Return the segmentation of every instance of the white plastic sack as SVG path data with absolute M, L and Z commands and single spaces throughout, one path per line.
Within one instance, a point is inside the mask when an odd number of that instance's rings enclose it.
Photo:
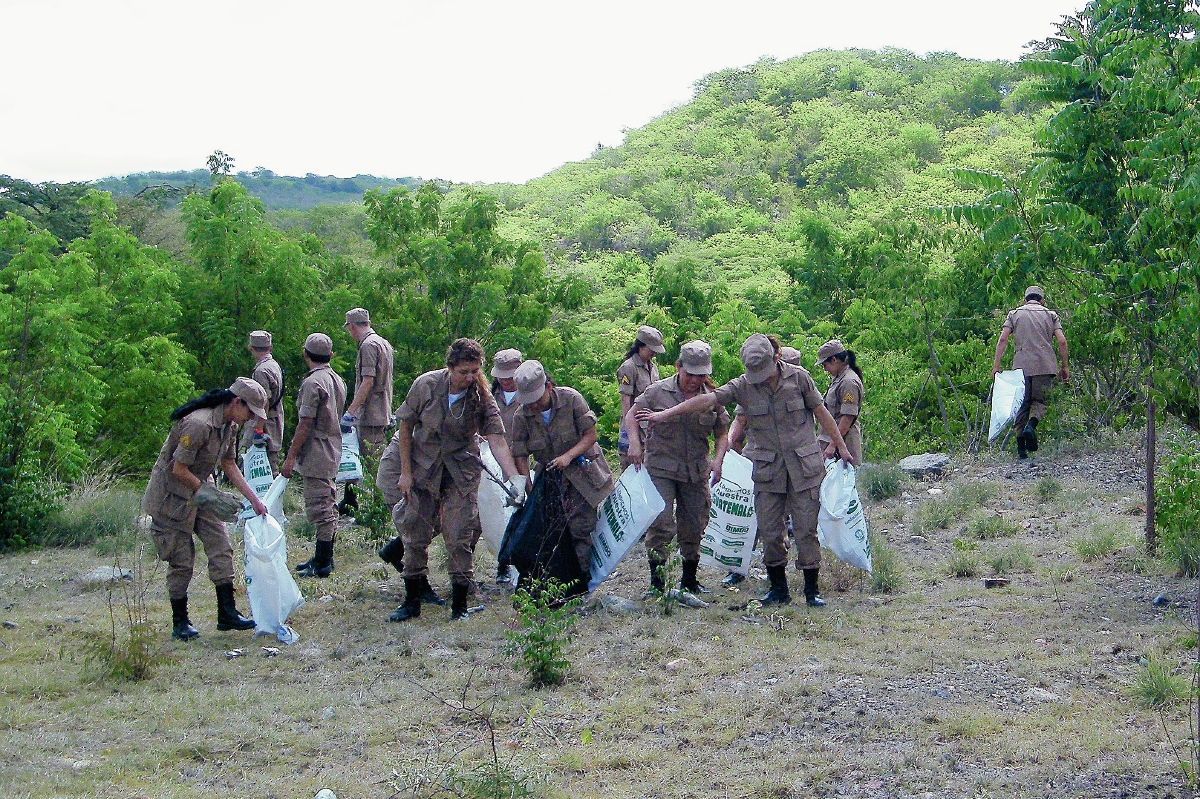
M 831 550 L 836 557 L 850 565 L 872 573 L 870 538 L 864 511 L 855 484 L 855 467 L 836 459 L 826 460 L 827 475 L 821 486 L 822 505 L 818 515 L 818 538 L 821 545 Z M 831 504 L 826 506 L 825 499 L 828 494 Z
M 1015 418 L 1025 399 L 1025 379 L 1022 370 L 1018 369 L 996 373 L 993 391 L 989 435 L 988 439 L 989 443 L 996 439 Z
M 722 465 L 722 478 L 711 491 L 710 519 L 700 546 L 700 563 L 718 569 L 748 575 L 757 530 L 752 473 L 753 465 L 751 461 L 734 451 L 728 451 Z
M 363 475 L 357 430 L 353 429 L 348 433 L 341 433 L 341 457 L 335 482 L 348 482 L 362 479 Z
M 592 591 L 609 575 L 665 508 L 665 502 L 652 482 L 649 473 L 644 469 L 627 468 L 616 483 L 614 490 L 601 504 L 598 511 L 598 521 L 593 542 L 588 590 Z
M 478 496 L 479 515 L 482 528 L 483 539 L 493 555 L 498 555 L 506 528 L 515 508 L 507 503 L 507 493 L 488 476 L 486 470 L 499 477 L 503 473 L 486 440 L 479 444 L 481 457 L 486 472 L 481 474 Z
M 244 546 L 245 578 L 250 606 L 256 626 L 255 635 L 276 635 L 280 642 L 290 644 L 299 639 L 299 634 L 285 624 L 288 617 L 294 610 L 304 604 L 304 600 L 288 566 L 285 535 L 282 528 L 271 515 L 254 517 L 246 522 L 243 535 Z M 263 501 L 270 507 L 273 502 L 280 501 L 289 480 L 281 476 L 276 478 Z
M 274 480 L 266 449 L 261 446 L 252 446 L 244 453 L 242 461 L 242 473 L 250 487 L 260 500 L 264 498 L 271 487 Z M 282 511 L 282 492 L 280 492 L 276 506 L 267 508 L 269 512 L 282 526 L 287 523 Z M 243 499 L 243 509 L 239 516 L 239 520 L 248 520 L 256 516 L 247 500 Z

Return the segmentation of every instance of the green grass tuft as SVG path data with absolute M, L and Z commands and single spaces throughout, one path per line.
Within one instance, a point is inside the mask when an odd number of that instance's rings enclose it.
M 1188 681 L 1181 676 L 1173 674 L 1169 665 L 1152 654 L 1148 654 L 1146 658 L 1147 662 L 1136 678 L 1131 690 L 1132 695 L 1140 704 L 1149 709 L 1161 708 L 1184 702 L 1190 698 L 1191 690 Z
M 897 496 L 901 493 L 904 481 L 904 474 L 896 464 L 871 464 L 862 466 L 857 472 L 857 484 L 863 496 L 873 501 L 879 501 Z

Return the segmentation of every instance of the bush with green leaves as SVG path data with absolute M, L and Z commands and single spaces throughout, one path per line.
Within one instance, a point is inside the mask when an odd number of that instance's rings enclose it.
M 512 598 L 517 614 L 513 627 L 505 632 L 508 654 L 516 656 L 529 677 L 529 685 L 536 688 L 562 684 L 571 665 L 565 654 L 566 648 L 573 639 L 572 629 L 577 620 L 576 610 L 582 603 L 581 597 L 567 598 L 571 587 L 553 579 L 545 581 L 535 580 L 530 585 L 519 588 Z
M 1058 497 L 1062 490 L 1062 484 L 1054 477 L 1049 475 L 1039 479 L 1035 485 L 1035 492 L 1038 498 L 1039 502 L 1049 502 Z
M 140 547 L 132 580 L 119 579 L 108 582 L 106 587 L 109 619 L 109 630 L 86 630 L 81 635 L 85 663 L 107 678 L 124 681 L 138 681 L 150 679 L 158 668 L 170 660 L 170 654 L 164 646 L 165 641 L 156 626 L 150 620 L 147 605 L 149 582 L 142 570 L 143 554 Z M 114 568 L 120 570 L 121 562 L 119 558 L 114 561 Z
M 1162 660 L 1153 653 L 1148 653 L 1145 658 L 1146 664 L 1138 674 L 1131 691 L 1136 700 L 1143 706 L 1149 709 L 1156 709 L 1187 701 L 1192 694 L 1190 682 L 1186 679 L 1174 673 L 1170 664 Z
M 1156 484 L 1155 497 L 1155 519 L 1159 527 L 1163 551 L 1175 566 L 1181 576 L 1196 577 L 1200 572 L 1200 455 L 1195 448 L 1175 447 L 1173 457 L 1166 463 L 1162 474 Z
M 1017 525 L 1008 521 L 1001 516 L 994 515 L 976 518 L 969 523 L 967 528 L 970 535 L 980 540 L 988 540 L 1015 535 L 1018 531 Z
M 61 507 L 47 517 L 38 544 L 45 546 L 77 546 L 94 545 L 99 555 L 107 555 L 130 551 L 136 546 L 138 538 L 138 520 L 141 515 L 142 492 L 130 485 L 121 483 L 108 471 L 102 470 L 77 481 L 62 502 Z
M 378 471 L 378 459 L 364 452 L 361 456 L 364 478 L 356 488 L 355 493 L 357 508 L 354 512 L 355 523 L 366 531 L 363 539 L 374 544 L 380 543 L 392 537 L 392 524 L 391 507 L 384 501 L 382 491 L 375 485 L 375 476 Z
M 878 593 L 892 593 L 897 591 L 903 586 L 903 579 L 902 568 L 894 550 L 887 546 L 885 542 L 878 536 L 873 536 L 871 543 L 871 552 L 872 566 L 871 579 L 872 589 Z
M 953 542 L 954 550 L 947 564 L 947 569 L 952 576 L 962 578 L 978 576 L 980 568 L 980 561 L 978 551 L 978 544 L 957 537 Z
M 873 501 L 879 501 L 897 496 L 902 492 L 904 478 L 904 474 L 896 464 L 867 464 L 857 470 L 857 484 L 864 496 Z
M 1105 522 L 1096 525 L 1087 533 L 1076 540 L 1075 545 L 1076 552 L 1082 560 L 1089 561 L 1104 558 L 1116 551 L 1120 547 L 1118 529 L 1112 523 Z

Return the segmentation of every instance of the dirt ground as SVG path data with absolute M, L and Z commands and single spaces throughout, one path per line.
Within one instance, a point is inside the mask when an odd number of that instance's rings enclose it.
M 1191 797 L 1177 759 L 1189 759 L 1189 707 L 1178 704 L 1162 714 L 1142 709 L 1129 692 L 1146 657 L 1156 657 L 1191 673 L 1195 584 L 1175 577 L 1167 563 L 1146 558 L 1140 539 L 1140 465 L 1134 450 L 1047 454 L 1020 468 L 1005 458 L 956 460 L 940 479 L 908 482 L 903 496 L 867 506 L 873 536 L 895 552 L 904 582 L 894 593 L 872 593 L 870 580 L 829 565 L 822 573 L 828 607 L 811 611 L 800 602 L 771 613 L 745 604 L 766 585 L 751 579 L 737 591 L 719 589 L 720 573 L 702 569 L 714 605 L 663 615 L 660 604 L 639 602 L 648 581 L 640 544 L 580 614 L 565 685 L 533 690 L 503 647 L 515 614 L 506 595 L 488 585 L 471 603 L 486 606 L 463 623 L 450 623 L 448 608 L 426 607 L 419 621 L 390 625 L 385 618 L 400 600 L 402 584 L 351 527 L 339 538 L 335 576 L 301 583 L 308 601 L 290 620 L 303 638 L 290 648 L 249 634 L 215 632 L 215 600 L 201 564 L 192 587 L 192 618 L 203 634 L 190 644 L 171 641 L 162 570 L 146 556 L 152 615 L 170 660 L 144 683 L 100 679 L 83 660 L 80 631 L 109 629 L 107 591 L 83 584 L 81 575 L 114 560 L 87 549 L 28 552 L 0 557 L 0 792 L 9 797 L 309 797 L 328 787 L 340 798 L 439 795 L 436 785 L 492 763 L 546 797 Z M 959 494 L 973 485 L 977 502 L 939 527 L 923 507 Z M 973 540 L 972 525 L 993 517 L 1009 525 L 1003 538 Z M 1008 587 L 984 588 L 994 562 L 1008 556 Z M 639 601 L 634 611 L 611 612 L 597 603 L 608 594 Z M 952 576 L 955 556 L 979 559 L 975 577 Z M 494 572 L 494 559 L 482 552 L 476 565 L 483 584 Z M 291 563 L 309 557 L 312 543 L 292 541 Z M 433 583 L 445 592 L 444 556 L 437 555 Z M 1038 495 L 1049 476 L 1061 490 L 1045 502 Z

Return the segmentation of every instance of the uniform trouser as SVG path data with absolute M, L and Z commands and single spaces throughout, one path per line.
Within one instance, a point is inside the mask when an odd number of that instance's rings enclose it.
M 401 467 L 398 441 L 392 441 L 384 450 L 379 462 L 376 478 L 376 486 L 385 503 L 390 506 L 395 506 L 403 498 L 397 485 L 401 474 Z
M 339 517 L 336 505 L 336 487 L 335 480 L 309 476 L 303 477 L 303 493 L 306 517 L 316 528 L 318 541 L 326 542 L 334 540 L 337 522 Z
M 186 598 L 193 573 L 195 558 L 195 548 L 193 534 L 200 539 L 208 562 L 208 576 L 215 585 L 232 582 L 234 577 L 233 550 L 223 522 L 205 511 L 198 511 L 192 529 L 183 529 L 170 520 L 152 518 L 151 533 L 158 557 L 168 564 L 166 579 L 169 598 L 174 600 Z
M 790 513 L 793 523 L 793 530 L 797 551 L 796 565 L 799 570 L 820 567 L 821 551 L 817 533 L 817 519 L 820 506 L 819 486 L 801 490 L 791 489 L 789 479 L 789 491 L 779 493 L 756 489 L 754 497 L 755 510 L 758 522 L 758 535 L 763 545 L 763 564 L 768 567 L 786 566 L 788 557 L 788 542 L 787 519 Z
M 1014 421 L 1014 428 L 1019 434 L 1031 419 L 1041 420 L 1048 410 L 1046 400 L 1055 375 L 1035 375 L 1025 377 L 1025 399 Z
M 591 567 L 590 558 L 595 531 L 598 521 L 597 508 L 589 504 L 584 496 L 565 479 L 566 484 L 563 497 L 568 529 L 571 535 L 576 556 L 584 575 L 590 573 Z
M 474 543 L 481 533 L 478 511 L 477 486 L 460 486 L 443 467 L 441 475 L 429 484 L 413 486 L 409 493 L 410 499 L 397 526 L 400 532 L 404 546 L 404 576 L 405 580 L 428 576 L 428 547 L 440 530 L 448 554 L 448 572 L 453 584 L 469 585 L 473 578 Z
M 667 544 L 677 536 L 681 555 L 684 561 L 694 561 L 700 558 L 699 546 L 708 523 L 711 503 L 707 479 L 696 482 L 686 482 L 651 475 L 651 480 L 665 502 L 666 508 L 653 522 L 646 535 L 647 550 L 663 555 Z

